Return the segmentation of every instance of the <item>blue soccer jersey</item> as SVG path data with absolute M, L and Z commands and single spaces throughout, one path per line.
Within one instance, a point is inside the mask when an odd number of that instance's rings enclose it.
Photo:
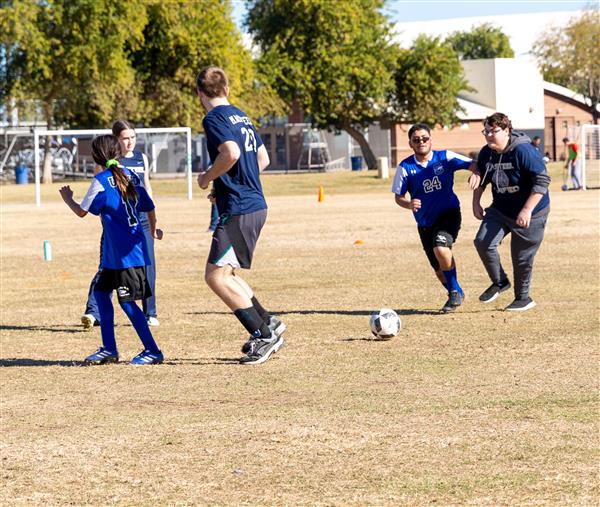
M 471 159 L 448 150 L 431 151 L 431 158 L 423 165 L 419 163 L 413 155 L 403 160 L 398 166 L 392 186 L 392 192 L 403 197 L 408 192 L 412 199 L 419 199 L 422 207 L 413 213 L 419 227 L 429 227 L 433 226 L 441 214 L 451 209 L 460 208 L 459 200 L 453 191 L 454 171 L 462 169 L 468 169 L 472 163 Z
M 135 201 L 124 199 L 120 194 L 110 170 L 106 170 L 96 175 L 81 204 L 82 209 L 95 215 L 100 215 L 103 228 L 103 239 L 102 243 L 101 268 L 116 269 L 125 269 L 130 267 L 143 266 L 150 264 L 143 228 L 140 222 L 139 212 L 147 212 L 154 209 L 154 203 L 141 184 L 139 177 L 127 169 L 123 170 L 133 182 L 139 195 Z
M 144 160 L 143 155 L 140 151 L 134 150 L 131 157 L 122 157 L 119 161 L 120 164 L 138 175 L 141 181 L 141 185 L 145 187 L 144 177 L 146 169 Z
M 257 150 L 263 143 L 249 118 L 239 109 L 229 104 L 218 106 L 208 112 L 203 121 L 203 126 L 207 141 L 207 147 L 212 164 L 219 154 L 218 147 L 229 140 L 238 144 L 240 151 L 240 158 L 225 174 L 214 180 L 217 207 L 220 214 L 237 215 L 247 214 L 267 208 L 259 176 L 259 169 L 257 159 Z

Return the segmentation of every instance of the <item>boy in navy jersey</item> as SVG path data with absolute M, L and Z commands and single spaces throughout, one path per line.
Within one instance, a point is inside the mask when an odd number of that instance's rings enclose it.
M 472 160 L 449 150 L 439 151 L 432 150 L 430 128 L 424 124 L 414 124 L 408 132 L 409 144 L 415 153 L 401 162 L 397 169 L 392 187 L 397 205 L 412 211 L 417 222 L 419 235 L 426 255 L 439 280 L 448 292 L 448 298 L 442 309 L 443 312 L 451 312 L 461 305 L 464 298 L 464 293 L 457 279 L 456 267 L 451 248 L 457 238 L 461 223 L 460 203 L 453 191 L 454 171 L 462 169 L 470 169 Z M 408 191 L 410 199 L 404 197 Z
M 483 221 L 475 238 L 475 246 L 492 282 L 491 286 L 478 297 L 484 304 L 494 301 L 500 293 L 509 289 L 511 285 L 500 261 L 498 247 L 507 234 L 511 233 L 511 253 L 513 268 L 515 300 L 505 309 L 509 311 L 527 311 L 536 305 L 529 293 L 534 259 L 543 238 L 550 207 L 548 188 L 550 179 L 540 152 L 531 145 L 529 137 L 521 133 L 513 132 L 511 122 L 506 115 L 497 112 L 485 119 L 483 133 L 487 144 L 480 151 L 477 162 L 478 170 L 483 176 L 479 187 L 473 191 L 473 212 L 476 218 Z M 489 183 L 492 187 L 492 205 L 484 211 L 480 203 L 481 196 Z
M 254 126 L 244 112 L 229 103 L 227 98 L 229 94 L 228 80 L 224 71 L 217 67 L 208 67 L 199 73 L 196 81 L 197 93 L 207 113 L 202 122 L 207 141 L 207 147 L 212 164 L 208 171 L 200 173 L 197 184 L 204 190 L 213 182 L 213 191 L 219 216 L 219 222 L 214 233 L 205 271 L 205 280 L 208 285 L 232 311 L 250 335 L 242 349 L 245 356 L 240 359 L 240 363 L 249 365 L 263 363 L 283 346 L 284 323 L 267 312 L 258 301 L 249 285 L 236 272 L 237 268 L 250 268 L 255 246 L 266 219 L 267 208 L 258 174 L 269 165 L 268 154 Z
M 103 231 L 101 259 L 101 270 L 93 292 L 99 309 L 102 345 L 96 352 L 85 359 L 88 364 L 100 364 L 117 362 L 119 358 L 114 331 L 114 311 L 111 300 L 112 291 L 116 290 L 120 305 L 133 325 L 144 346 L 144 350 L 129 363 L 142 365 L 163 363 L 163 355 L 153 338 L 142 310 L 134 302 L 149 296 L 151 292 L 146 276 L 146 266 L 150 261 L 139 212 L 147 212 L 151 231 L 155 238 L 162 239 L 162 232 L 156 229 L 154 204 L 135 173 L 119 165 L 119 142 L 112 134 L 96 137 L 92 143 L 92 155 L 97 165 L 106 168 L 95 176 L 88 191 L 80 204 L 74 201 L 73 192 L 68 185 L 60 189 L 61 197 L 73 212 L 83 218 L 88 212 L 101 216 Z

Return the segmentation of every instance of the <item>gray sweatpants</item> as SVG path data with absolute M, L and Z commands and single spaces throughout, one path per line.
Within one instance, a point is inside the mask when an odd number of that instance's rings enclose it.
M 513 266 L 514 285 L 515 299 L 522 299 L 528 297 L 532 275 L 534 258 L 543 238 L 549 210 L 546 209 L 532 217 L 528 228 L 519 227 L 514 220 L 506 216 L 495 209 L 490 207 L 486 210 L 484 218 L 475 238 L 474 243 L 478 253 L 492 282 L 497 284 L 508 278 L 501 264 L 498 248 L 505 236 L 511 232 L 511 255 Z

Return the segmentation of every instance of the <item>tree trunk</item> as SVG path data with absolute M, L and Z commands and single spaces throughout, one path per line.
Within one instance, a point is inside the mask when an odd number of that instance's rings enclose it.
M 361 131 L 354 127 L 348 123 L 343 124 L 343 129 L 358 143 L 360 147 L 368 169 L 377 169 L 377 161 L 375 156 L 368 142 Z
M 44 184 L 53 182 L 52 169 L 52 156 L 50 150 L 50 144 L 51 140 L 50 136 L 46 136 L 45 140 L 43 161 L 42 182 Z M 47 128 L 52 130 L 53 126 L 53 107 L 51 101 L 45 104 L 44 113 L 46 118 Z

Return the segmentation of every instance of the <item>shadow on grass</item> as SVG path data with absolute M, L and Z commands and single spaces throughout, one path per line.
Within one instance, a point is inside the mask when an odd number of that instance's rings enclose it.
M 370 310 L 304 310 L 272 311 L 271 313 L 278 316 L 287 315 L 339 315 L 362 316 L 369 316 L 376 310 L 372 309 Z M 437 315 L 441 313 L 440 310 L 426 309 L 399 309 L 395 310 L 398 315 Z M 200 311 L 196 312 L 187 312 L 188 315 L 228 315 L 232 312 L 224 311 L 213 311 L 207 312 Z
M 0 359 L 0 367 L 20 367 L 43 366 L 52 366 L 77 367 L 88 366 L 83 361 L 53 360 L 43 360 L 24 358 L 9 358 L 5 359 Z
M 234 357 L 227 358 L 218 357 L 214 358 L 190 358 L 186 359 L 178 358 L 169 358 L 162 364 L 174 366 L 179 365 L 188 365 L 192 366 L 205 365 L 220 365 L 239 364 L 239 357 L 233 358 Z
M 81 325 L 72 325 L 68 326 L 58 325 L 25 325 L 21 326 L 15 325 L 0 325 L 0 331 L 46 331 L 50 332 L 71 333 L 78 333 L 87 332 Z

